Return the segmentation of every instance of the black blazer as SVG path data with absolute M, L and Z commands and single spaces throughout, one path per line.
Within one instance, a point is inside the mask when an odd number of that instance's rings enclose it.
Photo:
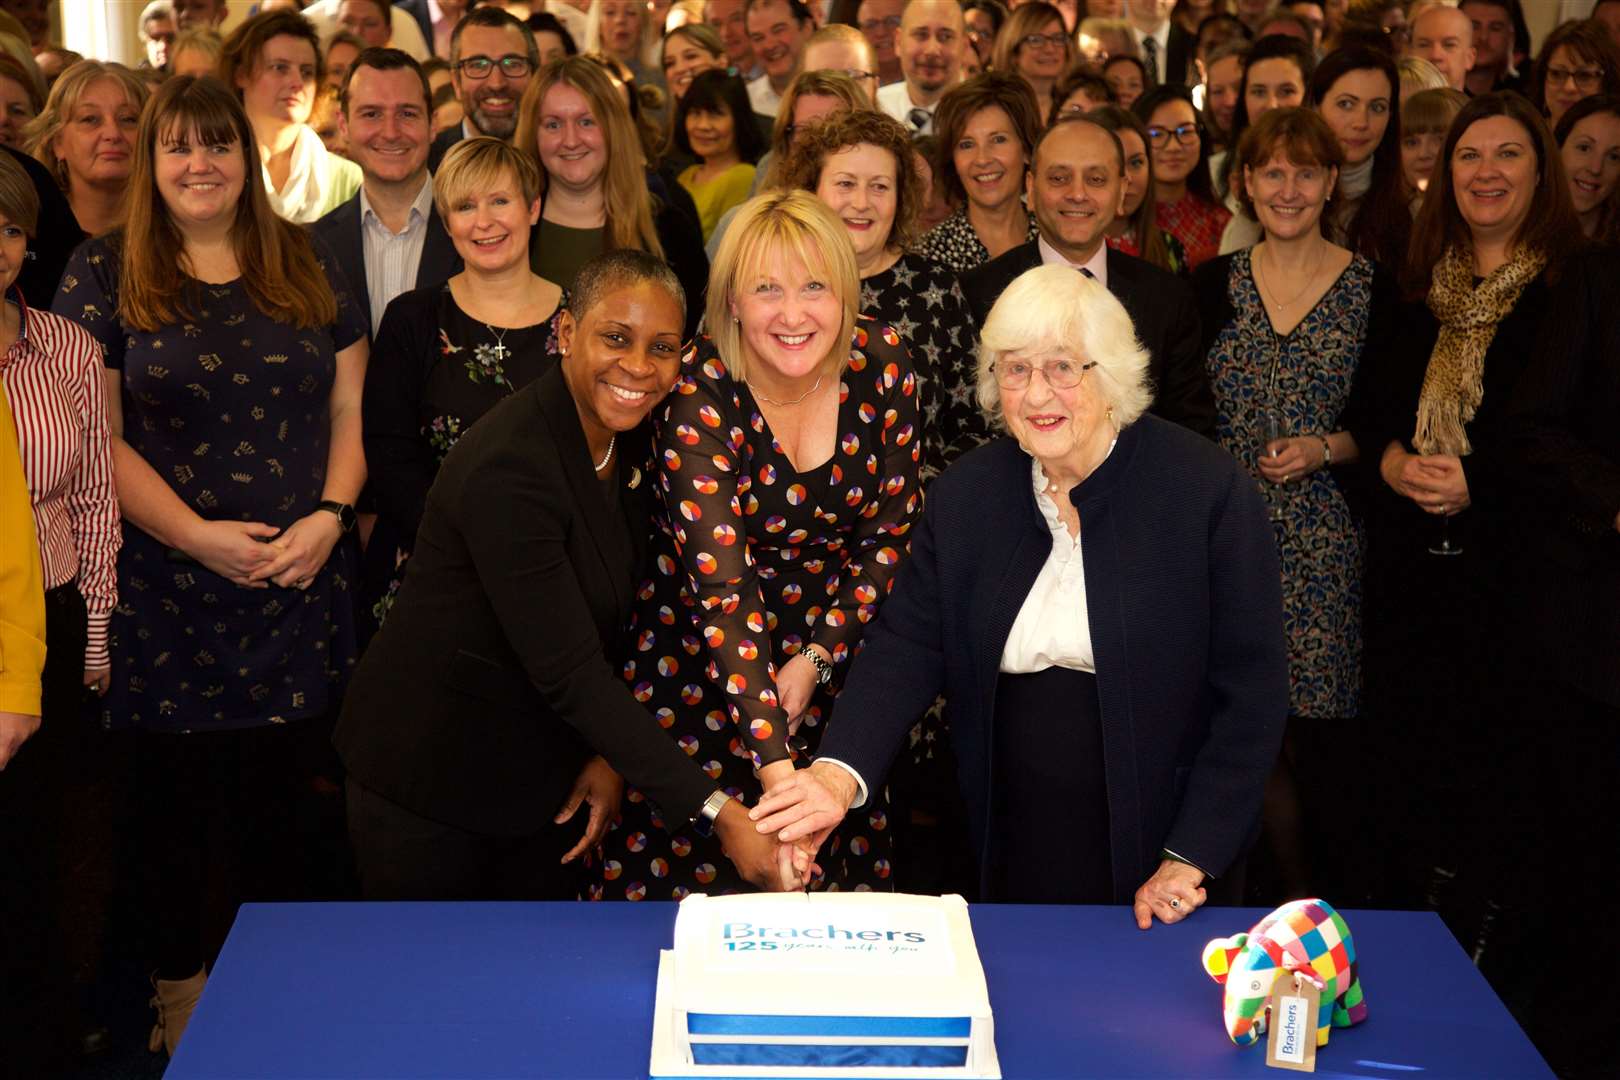
M 1215 876 L 1227 871 L 1251 837 L 1290 704 L 1280 580 L 1271 524 L 1253 479 L 1224 450 L 1172 424 L 1146 415 L 1123 430 L 1110 457 L 1069 496 L 1080 510 L 1089 623 L 1095 650 L 1111 833 L 1115 901 L 1126 902 L 1158 865 L 1166 846 Z M 1051 537 L 1032 492 L 1031 459 L 1011 439 L 1001 438 L 966 454 L 934 481 L 905 566 L 854 662 L 819 751 L 856 769 L 871 788 L 881 782 L 915 718 L 943 691 L 972 836 L 987 891 L 999 837 L 1018 823 L 993 820 L 996 775 L 991 758 L 999 662 L 1013 623 L 1051 550 Z
M 3 147 L 15 163 L 27 173 L 39 198 L 40 208 L 35 235 L 29 240 L 28 249 L 32 257 L 26 260 L 18 273 L 17 284 L 28 304 L 42 311 L 51 310 L 64 269 L 75 248 L 89 237 L 81 228 L 57 181 L 38 160 L 9 147 Z
M 430 146 L 428 165 L 430 172 L 436 173 L 445 155 L 451 147 L 464 138 L 464 123 L 458 123 L 443 131 L 434 138 Z
M 1182 425 L 1211 439 L 1215 438 L 1215 406 L 1201 351 L 1198 312 L 1192 290 L 1185 280 L 1137 258 L 1109 249 L 1107 256 L 1107 288 L 1121 301 L 1135 326 L 1137 335 L 1150 354 L 1150 374 L 1155 389 L 1153 414 Z M 1025 271 L 1042 265 L 1037 240 L 1012 249 L 961 276 L 959 281 L 978 327 L 982 327 L 994 303 L 1009 284 Z
M 1541 653 L 1542 670 L 1593 699 L 1620 708 L 1620 534 L 1614 530 L 1620 504 L 1620 332 L 1620 255 L 1610 250 L 1570 262 L 1552 296 L 1533 359 L 1510 403 L 1504 423 L 1513 455 L 1522 465 L 1519 480 L 1524 517 L 1531 523 L 1526 543 L 1529 639 Z
M 373 324 L 365 269 L 360 197 L 359 193 L 309 226 L 332 252 L 365 316 L 368 332 Z M 455 250 L 436 207 L 429 208 L 426 235 L 413 288 L 440 284 L 463 269 L 463 261 Z
M 616 506 L 595 477 L 574 401 L 557 367 L 480 419 L 449 454 L 430 493 L 403 589 L 350 683 L 333 742 L 356 781 L 423 817 L 481 834 L 517 836 L 547 828 L 590 754 L 600 752 L 625 779 L 655 798 L 671 823 L 693 817 L 716 786 L 659 727 L 616 674 L 624 650 L 623 634 L 652 524 L 650 439 L 645 429 L 619 438 L 620 468 Z
M 411 16 L 417 23 L 421 30 L 428 49 L 431 55 L 434 45 L 434 35 L 427 0 L 393 0 L 393 5 Z

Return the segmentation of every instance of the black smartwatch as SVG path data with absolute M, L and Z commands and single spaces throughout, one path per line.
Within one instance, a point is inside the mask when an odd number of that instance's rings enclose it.
M 352 505 L 329 500 L 320 501 L 315 509 L 332 513 L 338 518 L 342 531 L 346 533 L 353 530 L 357 521 L 356 511 Z

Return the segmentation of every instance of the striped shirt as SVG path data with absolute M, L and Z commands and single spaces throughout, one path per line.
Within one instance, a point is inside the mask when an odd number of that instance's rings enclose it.
M 109 667 L 107 626 L 116 598 L 116 562 L 121 543 L 120 516 L 115 488 L 108 421 L 105 406 L 101 347 L 83 328 L 61 317 L 28 307 L 16 288 L 6 298 L 20 310 L 18 339 L 0 358 L 4 388 L 17 428 L 24 474 L 28 482 L 47 590 L 76 580 L 89 614 L 85 667 L 92 670 Z

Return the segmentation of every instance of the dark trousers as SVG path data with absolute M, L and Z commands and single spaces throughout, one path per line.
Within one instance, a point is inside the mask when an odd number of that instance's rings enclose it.
M 152 943 L 159 979 L 183 980 L 213 962 L 241 902 L 323 900 L 346 896 L 340 789 L 326 776 L 331 723 L 323 717 L 243 729 L 178 734 L 145 732 L 138 737 L 137 771 L 144 810 L 140 840 L 149 874 L 148 897 Z
M 582 884 L 579 859 L 564 866 L 560 859 L 580 837 L 585 814 L 583 810 L 564 826 L 550 826 L 528 835 L 512 837 L 474 833 L 425 818 L 350 779 L 347 783 L 348 822 L 364 897 L 371 900 L 577 900 Z
M 75 584 L 71 583 L 46 592 L 46 645 L 41 726 L 0 774 L 0 1030 L 5 1032 L 0 1053 L 0 1075 L 50 1076 L 60 1069 L 76 1019 L 74 946 L 99 946 L 99 919 L 93 927 L 77 924 L 78 899 L 93 868 L 83 865 L 93 855 L 72 823 L 70 811 L 85 809 L 73 797 L 104 763 L 86 756 L 99 748 L 94 729 L 81 713 L 85 693 L 82 682 L 86 629 L 86 608 Z

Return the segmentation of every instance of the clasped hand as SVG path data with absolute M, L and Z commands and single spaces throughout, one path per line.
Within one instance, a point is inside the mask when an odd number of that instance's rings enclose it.
M 1386 450 L 1380 462 L 1380 471 L 1384 480 L 1397 494 L 1410 499 L 1423 510 L 1432 514 L 1452 515 L 1468 507 L 1471 501 L 1466 477 L 1460 458 L 1447 454 L 1418 455 L 1408 452 L 1398 444 L 1392 443 Z
M 324 565 L 343 531 L 336 516 L 326 511 L 316 511 L 282 530 L 266 523 L 219 520 L 200 522 L 186 538 L 182 548 L 203 566 L 241 587 L 262 589 L 274 584 L 283 588 L 305 588 Z

